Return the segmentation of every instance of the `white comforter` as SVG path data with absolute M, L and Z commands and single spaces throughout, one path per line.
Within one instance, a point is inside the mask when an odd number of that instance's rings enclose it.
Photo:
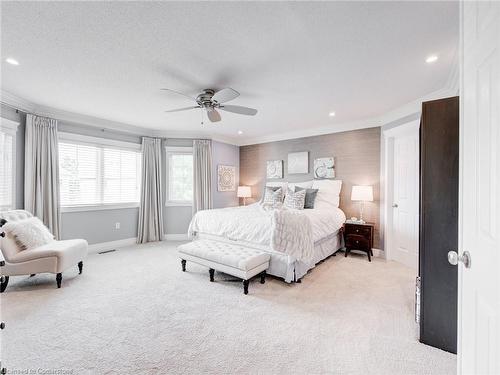
M 259 203 L 247 206 L 199 211 L 194 215 L 189 228 L 189 233 L 192 237 L 195 232 L 220 236 L 234 240 L 243 241 L 268 246 L 273 250 L 289 254 L 293 259 L 308 260 L 312 258 L 314 243 L 338 231 L 346 219 L 345 214 L 339 208 L 295 210 L 282 209 L 266 210 Z

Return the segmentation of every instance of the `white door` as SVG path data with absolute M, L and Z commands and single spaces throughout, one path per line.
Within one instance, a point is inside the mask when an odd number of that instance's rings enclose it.
M 409 131 L 403 134 L 395 135 L 394 140 L 394 151 L 392 214 L 392 231 L 390 243 L 391 250 L 390 251 L 391 259 L 404 264 L 416 270 L 418 269 L 418 232 L 419 228 L 418 217 L 418 205 L 419 199 L 418 195 L 419 165 L 419 141 L 418 124 L 409 129 Z
M 459 298 L 458 309 L 459 313 L 458 336 L 458 374 L 500 374 L 500 2 L 490 2 L 462 2 L 461 9 L 462 40 L 461 105 L 460 193 L 459 248 L 461 255 L 466 251 L 470 252 L 471 267 L 467 269 L 463 263 L 459 263 Z

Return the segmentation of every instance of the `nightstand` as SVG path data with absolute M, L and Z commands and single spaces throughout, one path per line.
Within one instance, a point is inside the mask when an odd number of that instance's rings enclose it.
M 366 252 L 368 256 L 368 259 L 371 263 L 371 257 L 373 254 L 372 247 L 373 249 L 374 225 L 371 223 L 360 224 L 358 223 L 344 223 L 344 228 L 345 258 L 351 250 L 357 250 L 361 251 Z

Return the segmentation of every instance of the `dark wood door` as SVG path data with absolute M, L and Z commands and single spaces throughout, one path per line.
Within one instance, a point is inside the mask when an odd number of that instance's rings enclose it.
M 423 103 L 422 109 L 420 147 L 420 236 L 419 273 L 421 280 L 420 342 L 451 352 L 456 353 L 457 347 L 457 267 L 450 265 L 447 260 L 447 252 L 458 248 L 458 210 L 459 160 L 459 97 L 452 97 Z

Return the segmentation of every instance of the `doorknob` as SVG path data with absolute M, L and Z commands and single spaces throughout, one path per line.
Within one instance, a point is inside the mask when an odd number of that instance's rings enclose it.
M 398 204 L 396 203 L 395 203 L 391 206 L 394 208 L 398 208 Z
M 452 265 L 457 265 L 459 261 L 460 262 L 464 262 L 463 263 L 466 268 L 470 268 L 471 266 L 471 259 L 470 254 L 468 251 L 464 251 L 462 255 L 458 255 L 457 252 L 453 251 L 449 251 L 448 254 L 448 262 Z

